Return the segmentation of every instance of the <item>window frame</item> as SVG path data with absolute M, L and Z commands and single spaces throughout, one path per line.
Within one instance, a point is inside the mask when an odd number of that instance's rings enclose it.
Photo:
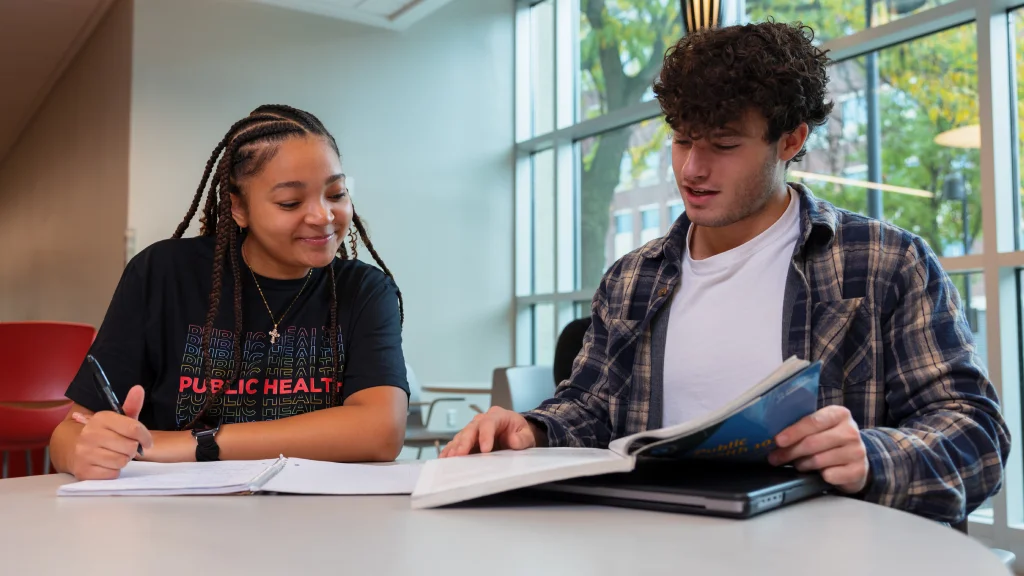
M 938 259 L 948 273 L 977 272 L 983 276 L 987 323 L 986 330 L 988 369 L 1015 442 L 1006 467 L 1005 486 L 993 500 L 993 512 L 970 516 L 970 534 L 988 545 L 1013 550 L 1019 559 L 1018 566 L 1024 567 L 1024 463 L 1021 456 L 1021 399 L 1022 329 L 1018 319 L 1022 308 L 1017 269 L 1024 269 L 1024 250 L 1020 250 L 1020 199 L 1016 191 L 1019 155 L 1015 122 L 1004 121 L 1016 117 L 1015 66 L 1015 43 L 1009 28 L 1010 11 L 1024 6 L 1024 0 L 958 0 L 822 43 L 834 62 L 854 58 L 965 24 L 976 23 L 979 118 L 982 141 L 980 157 L 983 252 Z M 533 363 L 533 357 L 522 353 L 533 346 L 523 335 L 532 335 L 533 326 L 524 321 L 524 314 L 540 303 L 589 303 L 597 286 L 578 286 L 579 266 L 576 256 L 579 239 L 579 163 L 576 159 L 576 143 L 584 139 L 660 116 L 656 100 L 613 110 L 593 119 L 577 121 L 579 0 L 555 0 L 555 130 L 537 136 L 521 129 L 530 122 L 529 87 L 521 84 L 529 78 L 529 8 L 538 0 L 516 0 L 516 72 L 515 207 L 515 281 L 520 287 L 524 264 L 529 268 L 533 247 L 523 245 L 524 216 L 522 197 L 529 194 L 531 155 L 550 148 L 556 151 L 555 175 L 557 203 L 556 226 L 556 292 L 541 294 L 516 292 L 513 304 L 516 319 L 512 327 L 517 362 Z M 561 217 L 568 225 L 559 227 Z

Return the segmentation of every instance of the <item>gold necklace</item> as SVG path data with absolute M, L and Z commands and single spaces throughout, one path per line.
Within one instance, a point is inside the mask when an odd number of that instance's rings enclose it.
M 273 324 L 273 329 L 269 334 L 271 338 L 271 343 L 275 344 L 280 335 L 277 329 L 278 325 L 283 319 L 302 293 L 308 282 L 312 272 L 312 267 L 307 273 L 305 282 L 300 290 L 278 320 L 275 321 L 273 314 L 259 284 L 255 274 L 248 262 L 243 245 L 241 249 L 243 260 L 253 277 L 254 282 L 264 303 Z

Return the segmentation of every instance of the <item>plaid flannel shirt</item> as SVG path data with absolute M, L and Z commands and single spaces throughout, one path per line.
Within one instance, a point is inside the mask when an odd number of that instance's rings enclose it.
M 801 231 L 786 284 L 782 355 L 823 361 L 818 406 L 845 405 L 859 426 L 869 459 L 869 482 L 861 498 L 942 521 L 958 522 L 1000 488 L 1010 445 L 1009 431 L 1001 415 L 997 396 L 977 353 L 969 326 L 960 310 L 960 295 L 930 249 L 921 238 L 891 225 L 837 208 L 815 197 L 801 184 L 792 185 L 800 194 Z M 615 438 L 647 430 L 661 415 L 651 416 L 652 374 L 652 345 L 652 318 L 669 301 L 680 280 L 681 261 L 689 222 L 684 213 L 666 235 L 619 259 L 605 275 L 592 302 L 592 323 L 569 378 L 558 386 L 554 397 L 524 416 L 545 428 L 550 446 L 606 447 Z

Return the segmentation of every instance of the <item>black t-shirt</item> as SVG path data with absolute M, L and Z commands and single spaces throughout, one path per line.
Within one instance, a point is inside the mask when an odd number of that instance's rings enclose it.
M 213 360 L 211 374 L 201 379 L 201 344 L 212 284 L 213 237 L 163 240 L 140 252 L 125 269 L 90 353 L 98 359 L 121 402 L 134 384 L 141 384 L 147 393 L 139 421 L 152 430 L 177 430 L 189 423 L 199 411 L 211 389 L 220 389 L 233 366 L 234 299 L 233 276 L 225 261 L 222 296 L 209 347 Z M 304 289 L 300 290 L 307 279 L 279 280 L 256 276 L 276 320 L 294 300 L 294 304 L 278 326 L 276 343 L 270 343 L 273 323 L 251 273 L 239 257 L 242 289 L 243 333 L 240 343 L 243 360 L 241 376 L 230 386 L 210 414 L 228 423 L 274 420 L 331 406 L 333 377 L 330 338 L 330 280 L 327 268 L 313 270 Z M 397 292 L 393 281 L 377 269 L 359 260 L 334 260 L 337 299 L 339 402 L 362 389 L 383 385 L 399 387 L 408 393 Z M 110 410 L 94 381 L 90 367 L 85 362 L 67 390 L 67 398 L 93 411 Z

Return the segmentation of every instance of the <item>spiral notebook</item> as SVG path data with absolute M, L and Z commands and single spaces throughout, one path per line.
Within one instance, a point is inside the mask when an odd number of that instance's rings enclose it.
M 266 493 L 339 495 L 369 495 L 412 494 L 421 469 L 421 463 L 347 464 L 281 457 L 275 459 L 248 461 L 233 461 L 174 463 L 131 462 L 123 469 L 119 478 L 111 480 L 86 480 L 63 485 L 57 491 L 58 496 L 146 496 L 243 494 Z

